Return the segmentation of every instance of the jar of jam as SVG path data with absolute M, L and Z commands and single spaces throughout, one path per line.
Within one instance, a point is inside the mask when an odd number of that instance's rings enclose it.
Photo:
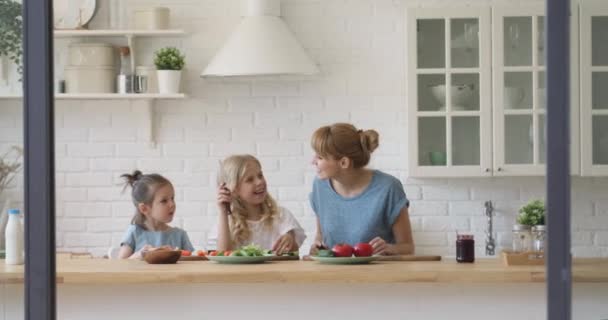
M 456 242 L 456 258 L 457 262 L 462 263 L 473 263 L 475 259 L 475 254 L 474 235 L 462 235 L 458 234 Z

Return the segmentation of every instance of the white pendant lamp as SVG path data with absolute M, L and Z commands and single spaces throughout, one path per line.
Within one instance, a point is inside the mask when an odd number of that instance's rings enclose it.
M 296 39 L 280 16 L 280 0 L 247 0 L 247 13 L 230 37 L 201 74 L 201 77 L 216 76 L 244 76 L 267 75 L 310 75 L 319 73 L 319 68 Z

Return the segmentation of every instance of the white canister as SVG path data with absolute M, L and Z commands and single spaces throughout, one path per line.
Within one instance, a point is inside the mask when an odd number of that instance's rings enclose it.
M 157 71 L 155 67 L 153 66 L 137 66 L 136 69 L 136 75 L 139 76 L 144 76 L 146 77 L 147 85 L 147 89 L 144 93 L 159 93 L 158 88 Z
M 69 54 L 68 65 L 73 66 L 115 66 L 115 51 L 110 44 L 100 43 L 74 43 L 69 45 Z
M 135 10 L 133 20 L 135 29 L 152 30 L 160 30 L 169 28 L 169 15 L 170 11 L 169 8 L 163 7 L 154 7 L 152 8 Z
M 65 81 L 66 93 L 115 93 L 115 68 L 103 66 L 99 67 L 83 66 L 67 66 L 65 69 Z

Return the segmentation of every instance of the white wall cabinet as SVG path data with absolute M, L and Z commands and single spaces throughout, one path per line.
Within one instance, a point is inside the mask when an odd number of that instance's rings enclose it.
M 608 176 L 608 3 L 604 1 L 584 1 L 580 7 L 580 46 L 581 70 L 580 79 L 581 129 L 581 174 L 585 176 Z
M 544 175 L 546 170 L 546 101 L 545 68 L 544 2 L 522 6 L 496 6 L 492 8 L 493 89 L 491 93 L 493 97 L 493 161 L 494 175 L 502 176 L 535 175 Z M 571 174 L 580 174 L 579 118 L 578 89 L 578 55 L 577 44 L 578 24 L 575 6 L 571 18 L 571 31 L 570 74 L 571 82 L 570 97 L 571 139 L 570 143 L 571 163 Z
M 491 76 L 490 11 L 488 7 L 433 8 L 418 8 L 408 10 L 407 20 L 408 40 L 408 79 L 410 172 L 411 176 L 492 176 L 491 163 L 491 107 L 490 90 Z
M 408 61 L 409 168 L 411 176 L 424 177 L 463 177 L 541 175 L 545 173 L 545 77 L 543 22 L 544 3 L 508 7 L 410 8 L 407 15 Z M 572 56 L 572 128 L 572 174 L 579 174 L 579 133 L 577 51 L 574 45 Z M 572 20 L 572 44 L 577 44 L 577 20 Z

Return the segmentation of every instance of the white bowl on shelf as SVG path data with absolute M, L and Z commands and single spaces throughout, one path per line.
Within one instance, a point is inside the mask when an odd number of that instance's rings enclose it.
M 474 84 L 466 84 L 464 85 L 452 85 L 450 88 L 451 101 L 453 110 L 467 110 L 466 106 L 469 104 L 470 100 L 474 93 Z M 441 104 L 440 110 L 445 109 L 446 101 L 446 85 L 443 84 L 439 85 L 435 85 L 430 87 L 431 92 L 435 99 Z

